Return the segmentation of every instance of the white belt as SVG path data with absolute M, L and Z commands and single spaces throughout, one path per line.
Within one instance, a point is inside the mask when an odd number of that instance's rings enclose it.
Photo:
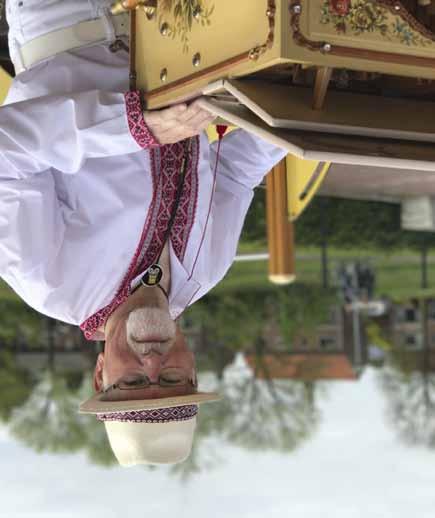
M 113 43 L 117 38 L 129 35 L 129 13 L 123 13 L 116 15 L 112 15 L 107 12 L 100 18 L 79 23 L 75 25 L 45 34 L 26 43 L 20 47 L 20 51 L 21 63 L 14 63 L 16 72 L 18 74 L 30 68 L 34 65 L 40 62 L 65 52 L 83 47 L 106 42 Z

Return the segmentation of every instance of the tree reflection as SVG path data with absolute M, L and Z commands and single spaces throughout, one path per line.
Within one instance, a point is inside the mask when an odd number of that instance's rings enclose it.
M 85 438 L 82 426 L 76 416 L 77 412 L 77 397 L 68 388 L 65 378 L 57 375 L 53 372 L 48 371 L 43 374 L 26 402 L 13 411 L 9 424 L 11 433 L 22 442 L 39 452 L 46 451 L 57 453 L 75 451 L 83 445 Z
M 435 374 L 420 372 L 406 372 L 390 365 L 381 370 L 381 381 L 382 387 L 387 397 L 389 416 L 401 439 L 412 445 L 424 445 L 432 448 L 435 447 Z
M 288 379 L 273 379 L 264 371 L 266 367 L 261 360 L 261 355 L 257 355 L 257 367 L 254 372 L 246 366 L 240 356 L 235 365 L 228 369 L 223 386 L 221 390 L 226 402 L 228 418 L 224 434 L 229 441 L 243 448 L 254 450 L 273 450 L 290 452 L 297 448 L 304 441 L 311 437 L 317 427 L 319 420 L 319 415 L 314 402 L 314 384 Z M 262 379 L 258 376 L 263 369 Z
M 38 452 L 63 453 L 85 452 L 92 463 L 108 467 L 116 464 L 103 424 L 93 416 L 79 415 L 78 410 L 79 403 L 92 393 L 92 380 L 90 375 L 84 377 L 81 385 L 78 389 L 71 386 L 65 373 L 58 373 L 48 370 L 42 374 L 30 394 L 13 409 L 5 420 L 12 435 L 22 443 Z
M 23 404 L 27 399 L 31 393 L 34 384 L 31 376 L 25 371 L 17 366 L 13 356 L 9 351 L 1 351 L 0 356 L 0 420 L 6 422 L 9 420 L 14 408 Z
M 402 333 L 396 335 L 396 339 L 412 337 L 413 349 L 407 349 L 405 345 L 396 343 L 389 359 L 389 363 L 380 374 L 381 385 L 387 397 L 389 417 L 400 438 L 409 444 L 426 446 L 431 448 L 435 448 L 435 368 L 433 351 L 430 346 L 433 341 L 433 307 L 430 299 L 425 299 L 414 301 L 413 312 L 417 316 L 411 321 L 405 324 L 404 332 L 409 334 L 403 338 Z M 419 342 L 418 337 L 421 337 L 421 346 Z
M 251 451 L 277 451 L 290 453 L 299 447 L 314 434 L 320 421 L 320 414 L 315 403 L 315 386 L 313 382 L 305 382 L 288 379 L 280 380 L 270 378 L 259 351 L 257 370 L 253 371 L 247 364 L 242 354 L 237 355 L 235 362 L 226 368 L 221 379 L 209 372 L 207 376 L 206 389 L 220 392 L 223 398 L 221 402 L 201 406 L 192 454 L 187 461 L 171 468 L 171 472 L 185 482 L 202 470 L 209 470 L 219 465 L 224 460 L 219 457 L 219 445 L 226 443 Z M 260 374 L 267 379 L 260 379 Z

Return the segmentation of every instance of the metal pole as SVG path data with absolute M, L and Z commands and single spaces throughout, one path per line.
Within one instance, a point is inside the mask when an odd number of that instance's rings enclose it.
M 322 273 L 322 282 L 323 288 L 328 288 L 329 284 L 328 265 L 328 255 L 327 244 L 326 237 L 322 243 L 321 253 Z
M 321 255 L 322 277 L 322 282 L 323 288 L 328 288 L 329 286 L 328 258 L 328 222 L 327 213 L 328 205 L 327 200 L 322 200 L 322 206 L 323 208 L 322 213 L 321 230 L 322 236 Z
M 427 289 L 428 287 L 427 263 L 427 247 L 424 243 L 421 253 L 421 285 L 422 289 Z
M 362 366 L 361 338 L 360 319 L 360 314 L 359 309 L 357 304 L 352 304 L 353 319 L 354 343 L 354 364 L 358 366 Z

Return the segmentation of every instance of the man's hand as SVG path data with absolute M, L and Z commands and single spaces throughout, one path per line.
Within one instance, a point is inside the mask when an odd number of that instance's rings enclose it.
M 162 145 L 175 143 L 190 137 L 196 136 L 207 128 L 213 121 L 216 117 L 198 106 L 198 102 L 196 101 L 189 105 L 183 104 L 175 105 L 169 108 L 157 111 L 148 111 L 144 112 L 144 118 L 147 125 L 155 137 Z

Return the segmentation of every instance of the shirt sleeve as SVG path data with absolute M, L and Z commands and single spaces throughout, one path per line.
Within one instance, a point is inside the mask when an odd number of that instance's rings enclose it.
M 18 180 L 0 180 L 0 276 L 32 307 L 39 309 L 37 302 L 41 297 L 41 286 L 48 283 L 47 275 L 51 275 L 62 267 L 57 264 L 57 257 L 62 245 L 65 231 L 65 226 L 56 193 L 53 173 L 38 175 L 32 175 L 27 178 Z
M 268 172 L 287 155 L 287 151 L 273 145 L 241 129 L 237 129 L 223 138 L 219 155 L 219 161 L 217 169 L 217 185 L 224 176 L 225 179 L 252 190 L 260 184 Z M 210 152 L 211 168 L 215 167 L 217 152 L 218 142 L 214 142 L 211 146 Z
M 281 160 L 286 156 L 287 152 L 269 144 L 241 130 L 235 130 L 222 139 L 218 162 L 206 225 L 206 233 L 207 237 L 204 241 L 204 248 L 201 252 L 205 257 L 213 258 L 213 268 L 203 276 L 206 280 L 190 302 L 192 304 L 201 298 L 223 278 L 233 263 L 237 252 L 238 244 L 246 216 L 254 194 L 254 187 L 261 183 L 265 175 Z M 214 172 L 216 166 L 217 150 L 217 143 L 210 145 L 209 162 L 210 171 Z
M 159 144 L 146 125 L 143 116 L 139 93 L 131 91 L 127 94 L 104 92 L 95 90 L 64 96 L 47 96 L 0 107 L 0 179 L 19 179 L 51 169 L 70 174 L 78 172 L 87 159 L 114 156 L 133 153 Z

